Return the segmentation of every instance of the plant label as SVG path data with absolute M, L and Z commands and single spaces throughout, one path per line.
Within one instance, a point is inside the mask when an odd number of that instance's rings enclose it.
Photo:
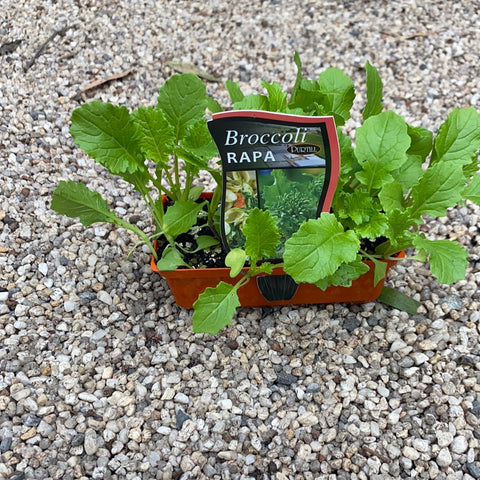
M 303 116 L 252 110 L 217 112 L 207 124 L 220 153 L 223 175 L 223 186 L 221 212 L 221 234 L 226 250 L 244 246 L 242 229 L 249 212 L 256 207 L 268 211 L 277 218 L 282 235 L 281 245 L 297 230 L 302 222 L 328 211 L 337 185 L 340 167 L 339 147 L 334 118 L 330 116 L 323 117 Z M 283 249 L 280 245 L 279 256 Z

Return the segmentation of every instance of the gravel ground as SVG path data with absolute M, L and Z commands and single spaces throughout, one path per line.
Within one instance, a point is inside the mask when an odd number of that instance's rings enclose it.
M 232 326 L 214 338 L 191 333 L 191 312 L 177 308 L 164 281 L 148 269 L 148 252 L 138 251 L 127 261 L 124 257 L 135 241 L 127 232 L 101 225 L 86 229 L 73 220 L 56 216 L 48 209 L 52 192 L 58 179 L 75 178 L 100 191 L 122 212 L 149 224 L 137 198 L 75 148 L 67 130 L 72 109 L 92 98 L 133 107 L 155 103 L 158 87 L 173 73 L 166 63 L 171 60 L 194 63 L 220 80 L 208 83 L 209 92 L 227 106 L 224 80 L 239 80 L 245 92 L 259 91 L 261 78 L 292 86 L 295 79 L 294 50 L 300 51 L 306 75 L 314 76 L 329 66 L 337 66 L 353 77 L 360 96 L 350 128 L 359 120 L 365 60 L 377 66 L 385 85 L 386 104 L 412 123 L 435 129 L 453 106 L 480 105 L 480 5 L 478 0 L 321 1 L 279 0 L 256 2 L 120 0 L 3 0 L 0 9 L 1 78 L 0 101 L 0 157 L 2 161 L 0 201 L 0 478 L 16 479 L 312 479 L 480 479 L 480 390 L 478 237 L 479 208 L 471 204 L 451 211 L 448 217 L 429 224 L 430 234 L 455 237 L 468 249 L 471 260 L 466 279 L 451 286 L 439 285 L 421 264 L 397 266 L 387 282 L 424 302 L 418 315 L 411 316 L 377 303 L 240 310 Z M 78 95 L 92 81 L 134 69 L 127 77 Z M 36 57 L 43 43 L 55 32 L 59 32 Z

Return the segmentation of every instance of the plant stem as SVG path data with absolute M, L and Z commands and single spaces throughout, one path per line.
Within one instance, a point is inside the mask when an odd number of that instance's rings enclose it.
M 221 242 L 221 238 L 215 227 L 214 218 L 215 212 L 217 211 L 221 196 L 222 186 L 221 184 L 217 184 L 212 197 L 208 205 L 208 214 L 207 221 L 210 228 L 215 238 L 216 238 Z
M 177 197 L 180 190 L 179 168 L 179 160 L 177 155 L 175 153 L 174 158 L 174 175 L 175 179 L 174 184 L 175 197 Z M 172 200 L 176 200 L 176 198 L 172 198 Z
M 190 192 L 191 185 L 193 180 L 193 173 L 189 170 L 187 170 L 186 175 L 185 189 L 184 190 L 183 195 L 182 195 L 184 200 L 188 200 Z
M 167 178 L 168 183 L 169 185 L 173 185 L 174 184 L 173 179 L 170 173 L 166 167 L 164 170 L 163 170 Z
M 158 227 L 162 229 L 163 225 L 163 218 L 164 214 L 163 207 L 159 209 L 159 208 L 156 207 L 155 203 L 148 192 L 147 191 L 148 204 L 150 204 L 152 210 L 152 214 Z
M 355 190 L 362 185 L 353 175 L 350 180 L 347 183 L 349 187 L 353 190 Z
M 216 238 L 219 242 L 223 242 L 222 241 L 220 234 L 216 231 L 213 219 L 209 215 L 207 218 L 207 223 L 215 239 Z
M 376 261 L 380 260 L 381 261 L 385 260 L 394 261 L 399 261 L 415 259 L 415 257 L 404 257 L 392 256 L 391 254 L 385 255 L 380 255 L 370 254 L 365 251 L 361 249 L 360 248 L 359 252 L 362 256 L 367 258 L 372 261 Z
M 154 186 L 158 189 L 159 192 L 164 194 L 171 199 L 172 193 L 168 188 L 164 187 L 158 179 L 153 179 L 152 177 L 152 182 Z
M 373 255 L 368 253 L 364 250 L 363 249 L 359 249 L 359 252 L 362 256 L 363 257 L 367 258 L 371 260 L 379 258 L 383 258 L 382 257 Z
M 142 184 L 138 184 L 138 188 L 144 200 L 158 227 L 161 228 L 163 227 L 163 209 L 156 209 L 155 203 L 150 195 L 149 189 Z
M 156 251 L 149 237 L 140 229 L 137 226 L 117 217 L 116 216 L 114 223 L 137 234 L 143 241 L 147 245 L 155 259 L 158 260 L 158 256 Z
M 239 290 L 240 288 L 248 283 L 252 277 L 248 275 L 248 271 L 247 274 L 244 276 L 235 284 L 234 289 L 235 292 Z
M 412 189 L 410 188 L 407 194 L 404 198 L 405 205 L 407 206 L 407 207 L 411 205 L 412 197 L 411 199 Z

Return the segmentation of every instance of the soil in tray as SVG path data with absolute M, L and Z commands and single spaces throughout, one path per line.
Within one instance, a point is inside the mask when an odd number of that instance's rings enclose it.
M 224 268 L 226 253 L 220 244 L 210 248 L 192 253 L 188 253 L 184 254 L 184 261 L 195 268 Z M 188 251 L 196 250 L 197 246 L 196 238 L 201 235 L 216 236 L 208 224 L 207 216 L 199 217 L 195 227 L 193 227 L 192 232 L 182 234 L 177 237 L 175 241 L 182 248 Z M 157 246 L 157 252 L 161 257 L 161 253 L 168 244 L 168 242 L 163 235 L 158 239 Z M 206 205 L 203 210 L 207 212 Z M 186 267 L 178 267 L 181 268 L 188 268 Z

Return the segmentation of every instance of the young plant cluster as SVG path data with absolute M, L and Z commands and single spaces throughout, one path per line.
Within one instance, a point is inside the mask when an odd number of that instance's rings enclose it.
M 137 234 L 150 249 L 160 270 L 171 270 L 186 264 L 183 257 L 219 244 L 214 224 L 220 193 L 219 188 L 211 203 L 201 199 L 203 187 L 195 184 L 200 170 L 208 171 L 216 182 L 222 182 L 220 173 L 209 166 L 209 160 L 217 154 L 217 149 L 208 131 L 205 114 L 207 107 L 214 111 L 219 109 L 218 104 L 206 94 L 205 84 L 194 74 L 173 75 L 159 91 L 157 106 L 141 107 L 130 113 L 126 107 L 95 101 L 82 105 L 72 113 L 70 132 L 76 144 L 111 173 L 120 177 L 131 185 L 142 197 L 155 223 L 155 233 L 149 236 L 135 225 L 117 216 L 100 194 L 87 188 L 84 184 L 72 181 L 60 181 L 54 193 L 51 206 L 56 212 L 71 217 L 78 217 L 83 225 L 88 226 L 95 222 L 108 222 L 125 228 Z M 199 216 L 205 216 L 211 232 L 197 237 L 194 249 L 188 249 L 175 239 L 191 230 L 196 224 Z M 162 236 L 166 245 L 159 259 L 153 241 Z M 166 198 L 171 202 L 166 209 Z
M 244 95 L 236 83 L 227 81 L 226 86 L 236 110 L 253 109 L 304 115 L 330 115 L 335 118 L 341 154 L 341 171 L 331 210 L 317 218 L 307 220 L 284 216 L 275 198 L 274 188 L 282 188 L 283 178 L 277 179 L 264 210 L 253 209 L 243 224 L 244 247 L 230 250 L 225 261 L 232 278 L 240 278 L 234 285 L 222 282 L 216 288 L 207 288 L 194 304 L 193 327 L 195 332 L 216 333 L 230 323 L 239 303 L 237 291 L 250 279 L 261 273 L 270 273 L 279 265 L 298 283 L 313 283 L 323 290 L 331 285 L 348 286 L 370 268 L 361 260 L 368 259 L 374 262 L 376 284 L 386 275 L 386 259 L 394 259 L 399 252 L 410 249 L 415 253 L 407 258 L 428 261 L 432 272 L 440 282 L 448 284 L 464 278 L 467 264 L 467 251 L 456 242 L 446 239 L 431 239 L 422 232 L 423 216 L 444 217 L 448 209 L 467 200 L 480 204 L 480 176 L 478 172 L 478 151 L 480 147 L 480 114 L 472 107 L 453 110 L 435 134 L 425 128 L 407 124 L 402 117 L 382 107 L 383 86 L 376 69 L 366 62 L 366 104 L 362 112 L 363 125 L 355 131 L 355 144 L 340 129 L 349 118 L 355 97 L 354 84 L 346 74 L 335 68 L 326 69 L 316 80 L 303 78 L 300 58 L 296 53 L 297 79 L 290 94 L 277 83 L 262 82 L 267 94 Z M 207 96 L 202 81 L 190 74 L 172 76 L 161 89 L 156 107 L 141 107 L 130 114 L 126 108 L 94 101 L 74 110 L 71 131 L 76 143 L 95 159 L 128 182 L 141 194 L 155 221 L 157 231 L 150 237 L 111 212 L 103 198 L 83 185 L 69 181 L 60 183 L 53 196 L 52 209 L 80 220 L 86 226 L 99 221 L 111 222 L 134 231 L 151 248 L 153 256 L 158 257 L 151 240 L 163 235 L 168 244 L 158 259 L 159 270 L 172 270 L 184 264 L 182 247 L 176 243 L 176 238 L 194 227 L 198 215 L 207 215 L 212 234 L 197 240 L 197 249 L 208 248 L 218 243 L 214 221 L 219 199 L 219 187 L 208 207 L 208 213 L 203 213 L 204 202 L 198 202 L 201 190 L 194 181 L 200 169 L 209 171 L 220 185 L 220 174 L 208 166 L 208 160 L 217 153 L 206 126 L 205 110 L 220 111 L 220 105 Z M 268 261 L 278 253 L 280 242 L 284 249 L 281 264 Z M 166 194 L 174 203 L 164 211 L 160 194 Z M 312 200 L 306 196 L 305 209 L 311 208 Z M 245 265 L 249 265 L 249 271 L 238 277 Z

